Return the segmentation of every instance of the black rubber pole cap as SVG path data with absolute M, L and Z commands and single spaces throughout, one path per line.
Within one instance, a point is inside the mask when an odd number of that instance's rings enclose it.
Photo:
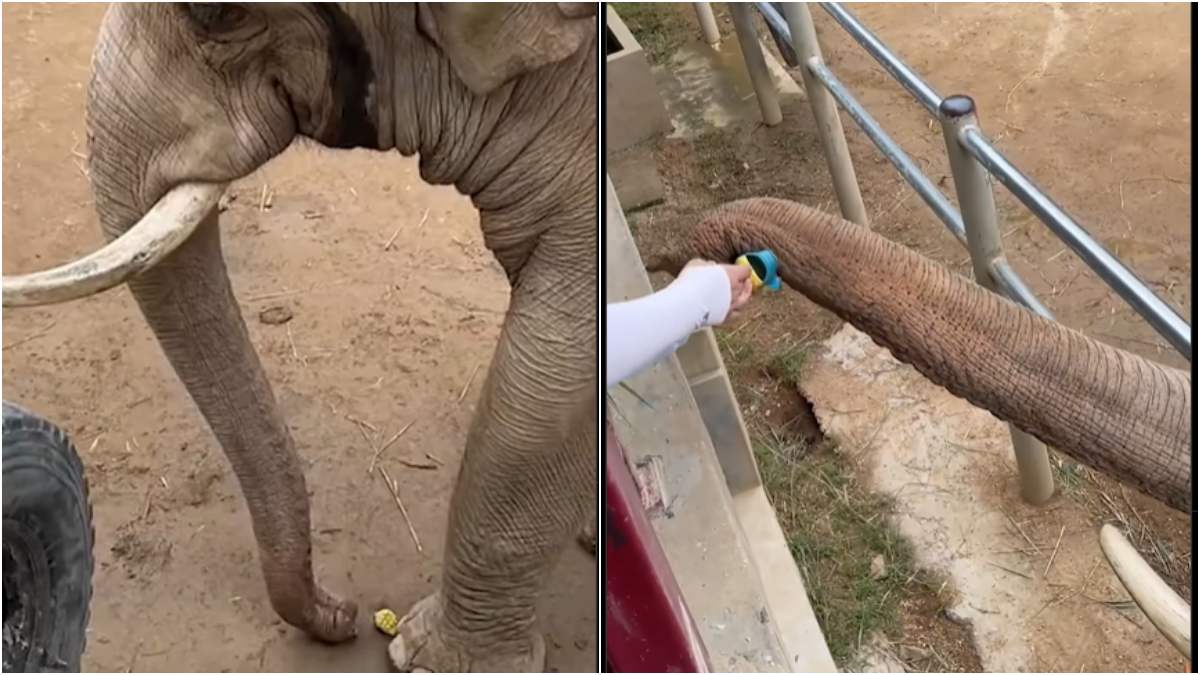
M 975 103 L 971 97 L 964 95 L 952 95 L 944 99 L 939 106 L 939 112 L 942 117 L 948 119 L 953 119 L 965 116 L 975 111 Z

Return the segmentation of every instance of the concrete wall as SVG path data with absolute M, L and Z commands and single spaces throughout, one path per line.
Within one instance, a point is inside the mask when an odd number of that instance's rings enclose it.
M 672 127 L 659 94 L 644 51 L 612 7 L 608 5 L 606 9 L 606 26 L 609 34 L 608 39 L 620 44 L 621 50 L 606 56 L 605 104 L 606 108 L 606 153 L 613 154 L 657 135 L 670 132 Z

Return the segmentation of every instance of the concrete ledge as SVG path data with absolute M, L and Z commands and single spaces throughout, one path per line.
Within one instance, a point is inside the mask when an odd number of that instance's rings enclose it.
M 773 621 L 790 664 L 799 672 L 835 672 L 836 668 L 808 598 L 806 590 L 786 539 L 764 490 L 745 424 L 714 335 L 709 328 L 694 334 L 677 355 L 723 471 L 726 484 L 732 498 L 736 515 L 750 549 L 760 581 L 767 598 L 767 617 Z
M 676 354 L 687 378 L 698 409 L 718 456 L 728 489 L 734 494 L 759 487 L 761 482 L 749 437 L 713 333 L 710 328 L 695 333 Z
M 664 196 L 664 187 L 658 173 L 654 153 L 654 143 L 651 141 L 607 155 L 606 170 L 613 183 L 625 212 L 632 212 L 661 202 Z
M 606 153 L 614 153 L 658 135 L 670 132 L 672 128 L 643 50 L 611 5 L 606 5 L 606 71 L 605 75 Z
M 652 521 L 700 632 L 715 669 L 728 672 L 832 672 L 836 670 L 781 531 L 759 482 L 748 441 L 727 455 L 742 466 L 737 497 L 730 492 L 721 453 L 715 446 L 692 391 L 699 390 L 710 412 L 729 405 L 720 418 L 737 420 L 724 431 L 745 435 L 711 332 L 699 332 L 688 348 L 700 356 L 690 359 L 693 386 L 675 355 L 627 381 L 637 396 L 616 387 L 611 392 L 614 425 L 633 463 L 655 456 L 661 461 L 666 512 Z M 651 286 L 610 180 L 605 214 L 606 282 L 609 303 L 650 294 Z
M 747 538 L 769 601 L 770 611 L 781 640 L 796 672 L 838 672 L 807 595 L 802 578 L 772 507 L 762 486 L 736 493 L 733 498 L 735 511 Z

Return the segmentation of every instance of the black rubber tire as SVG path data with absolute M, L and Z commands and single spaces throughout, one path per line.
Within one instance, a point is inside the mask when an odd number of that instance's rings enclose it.
M 79 672 L 86 639 L 94 570 L 92 513 L 82 463 L 75 448 L 61 429 L 21 407 L 3 402 L 3 671 L 8 672 Z

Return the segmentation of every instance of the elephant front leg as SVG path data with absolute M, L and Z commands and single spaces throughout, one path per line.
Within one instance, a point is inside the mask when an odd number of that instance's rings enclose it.
M 522 298 L 515 296 L 468 438 L 465 456 L 452 500 L 441 590 L 417 604 L 404 618 L 388 652 L 399 670 L 478 672 L 538 672 L 544 667 L 545 647 L 535 624 L 535 605 L 552 568 L 594 509 L 596 490 L 597 380 L 594 355 L 595 318 L 572 317 L 582 325 L 567 329 L 549 324 L 557 318 L 521 306 Z
M 312 570 L 309 505 L 301 465 L 241 316 L 224 265 L 215 213 L 188 241 L 160 265 L 129 283 L 132 291 L 169 360 L 221 444 L 240 483 L 251 516 L 270 601 L 281 618 L 319 640 L 340 642 L 354 635 L 356 607 L 325 592 L 315 582 Z

